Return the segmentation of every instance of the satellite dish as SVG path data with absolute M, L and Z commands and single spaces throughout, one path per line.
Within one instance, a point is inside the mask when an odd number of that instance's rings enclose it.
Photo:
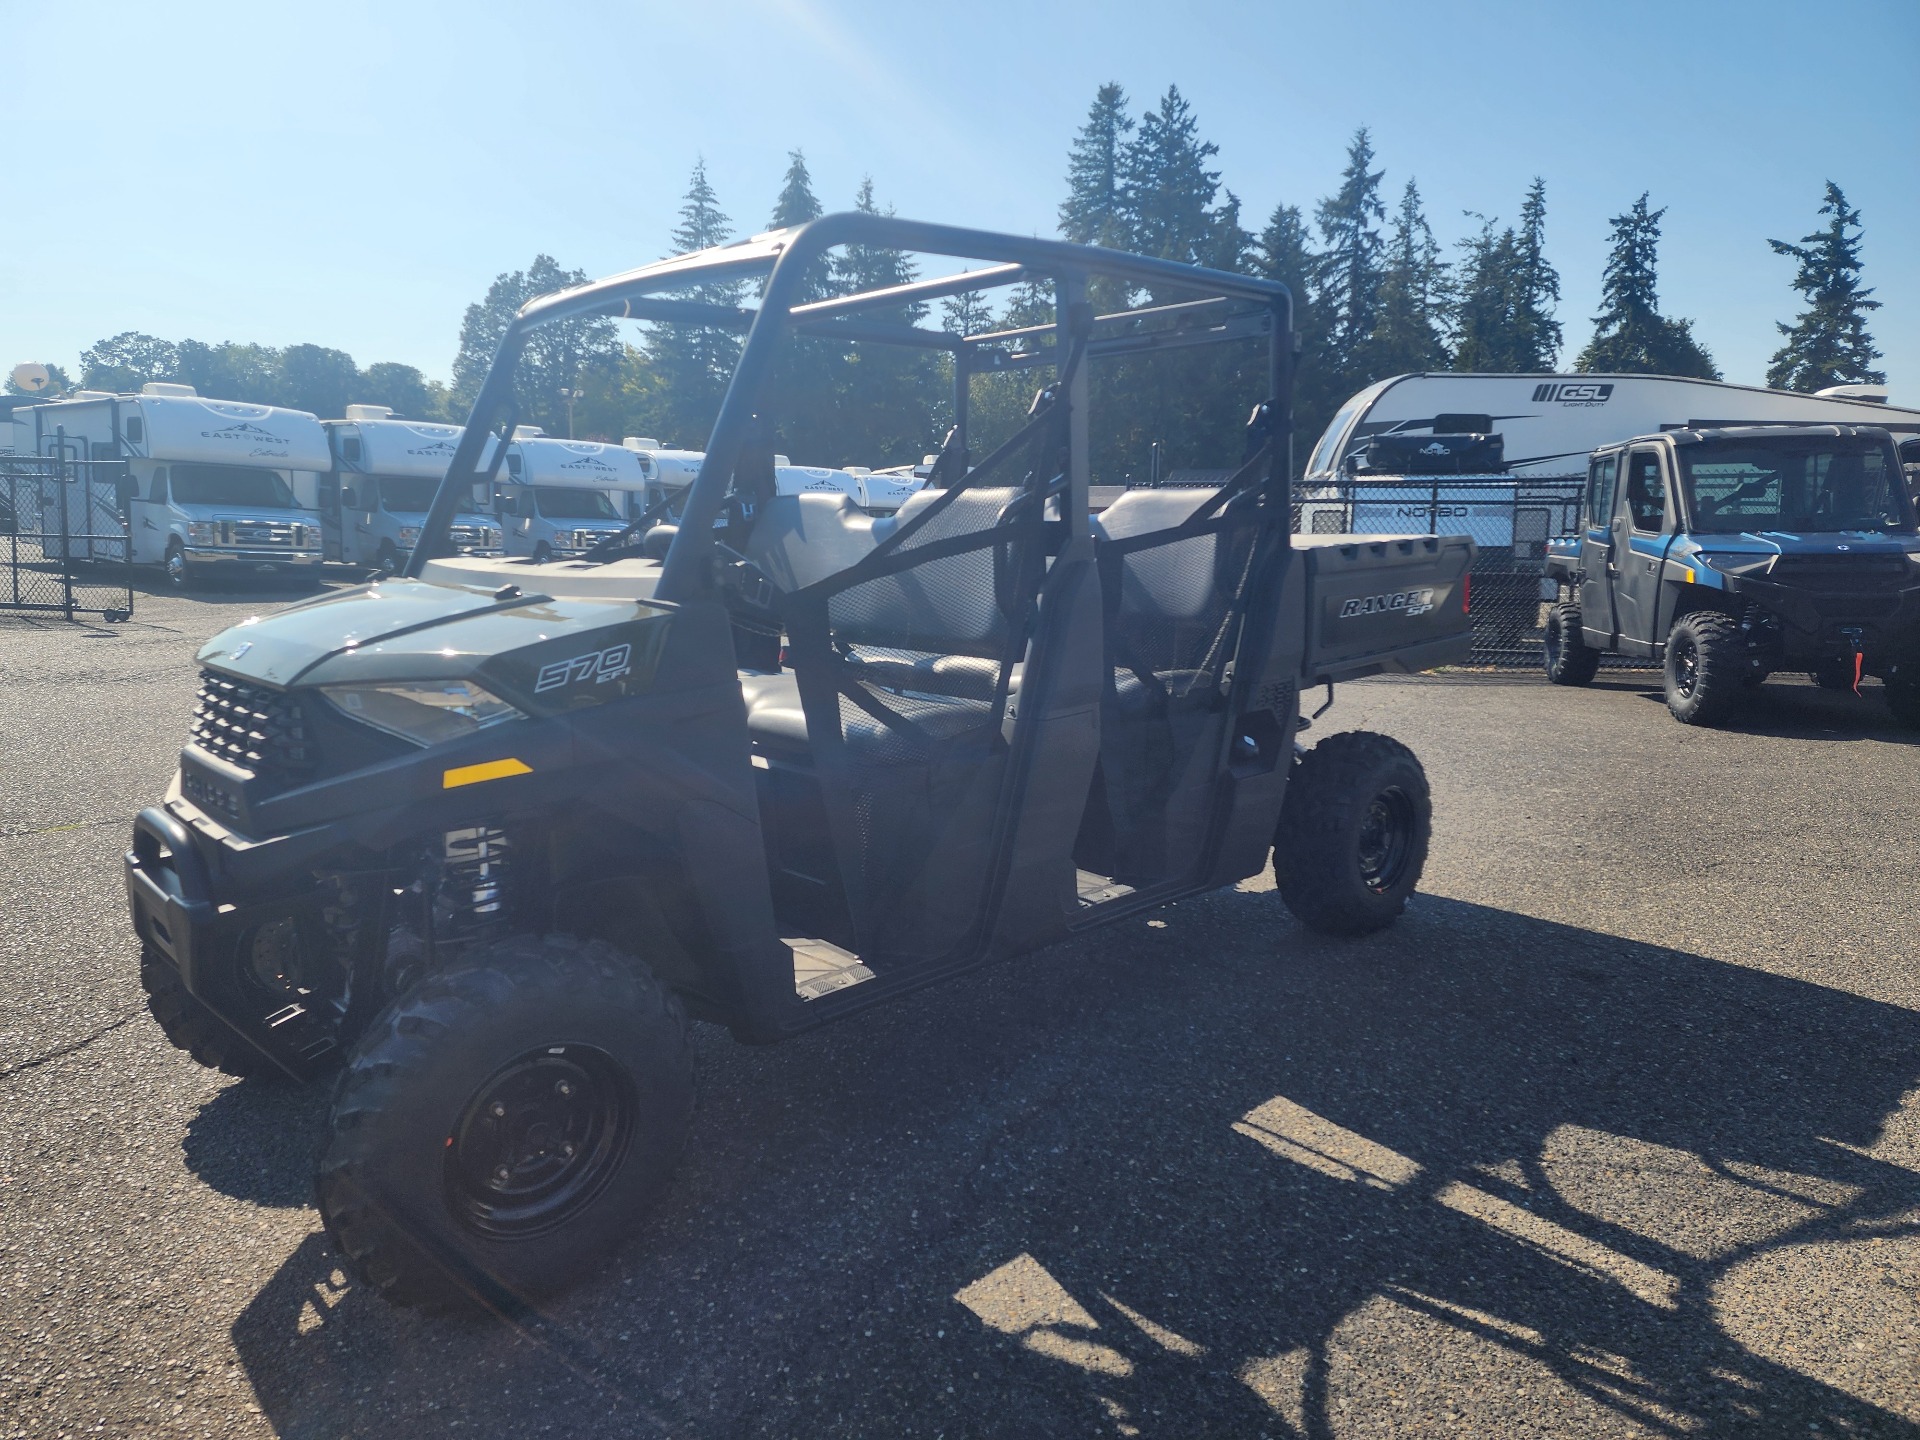
M 16 386 L 25 393 L 42 393 L 51 385 L 51 376 L 47 366 L 36 363 L 25 363 L 15 366 L 11 373 L 11 377 Z

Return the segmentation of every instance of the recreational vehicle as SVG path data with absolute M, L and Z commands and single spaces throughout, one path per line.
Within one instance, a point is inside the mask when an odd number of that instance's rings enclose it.
M 518 427 L 508 448 L 496 502 L 506 554 L 542 561 L 579 555 L 603 538 L 621 531 L 639 512 L 633 505 L 644 505 L 649 491 L 649 470 L 636 450 L 600 442 L 563 440 L 547 436 L 532 427 Z
M 319 483 L 319 503 L 325 556 L 329 560 L 395 574 L 404 566 L 461 434 L 461 427 L 394 419 L 388 406 L 348 405 L 344 419 L 321 422 L 329 439 L 332 467 Z M 500 521 L 490 514 L 489 498 L 475 490 L 453 520 L 450 536 L 459 553 L 500 553 Z
M 154 382 L 135 395 L 83 391 L 71 399 L 26 407 L 14 411 L 15 447 L 20 453 L 53 456 L 64 442 L 68 458 L 127 461 L 127 478 L 121 496 L 134 563 L 162 565 L 170 583 L 183 588 L 208 573 L 317 574 L 323 558 L 317 502 L 320 478 L 330 469 L 327 440 L 319 421 L 308 412 L 199 397 L 191 386 Z

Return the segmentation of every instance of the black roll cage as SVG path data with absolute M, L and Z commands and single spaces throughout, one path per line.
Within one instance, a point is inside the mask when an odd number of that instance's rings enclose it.
M 487 435 L 499 429 L 496 463 L 511 441 L 514 419 L 513 376 L 531 330 L 567 318 L 603 317 L 716 326 L 745 331 L 746 337 L 655 591 L 661 601 L 684 602 L 708 588 L 715 529 L 782 332 L 942 351 L 953 357 L 955 433 L 949 447 L 965 453 L 970 376 L 1051 365 L 1070 354 L 1078 331 L 1087 360 L 1265 337 L 1269 369 L 1264 421 L 1270 445 L 1268 486 L 1280 501 L 1291 469 L 1293 366 L 1292 297 L 1278 282 L 1097 247 L 934 224 L 862 212 L 840 212 L 788 229 L 680 256 L 534 299 L 521 308 L 505 332 L 403 574 L 417 578 L 428 561 L 453 553 L 447 536 L 462 488 L 489 477 L 479 468 Z M 1053 281 L 1055 322 L 971 335 L 861 318 L 867 312 L 1021 283 Z M 829 250 L 847 244 L 991 263 L 985 268 L 815 302 L 795 303 L 810 269 Z M 1067 514 L 1086 515 L 1088 475 L 1086 365 L 1067 366 L 1070 433 Z M 1115 279 L 1134 289 L 1195 293 L 1197 297 L 1093 316 L 1086 303 L 1089 281 Z M 720 305 L 665 294 L 697 285 L 765 280 L 757 309 Z

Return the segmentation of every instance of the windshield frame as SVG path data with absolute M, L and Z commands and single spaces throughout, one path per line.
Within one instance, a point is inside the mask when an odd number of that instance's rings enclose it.
M 211 509 L 218 508 L 302 511 L 305 507 L 301 506 L 285 474 L 271 467 L 235 465 L 221 462 L 168 461 L 168 495 L 170 502 L 177 505 Z M 195 478 L 217 478 L 219 473 L 229 476 L 266 476 L 271 478 L 278 498 L 269 501 L 226 499 L 186 499 L 180 493 L 181 476 L 182 472 L 219 472 L 212 477 L 203 474 Z
M 1679 487 L 1689 532 L 1698 535 L 1859 533 L 1916 534 L 1915 514 L 1891 438 L 1870 432 L 1832 435 L 1776 435 L 1715 438 L 1675 446 Z M 1770 515 L 1718 514 L 1720 502 L 1703 503 L 1695 480 L 1695 464 L 1730 463 L 1744 455 L 1815 453 L 1825 450 L 1835 455 L 1879 453 L 1884 492 L 1898 518 L 1890 519 L 1884 509 L 1876 523 L 1865 523 L 1865 516 L 1841 516 L 1837 519 L 1785 513 L 1788 478 L 1782 469 L 1781 508 Z M 1814 494 L 1827 494 L 1831 460 L 1814 487 Z M 1815 524 L 1796 523 L 1815 519 Z

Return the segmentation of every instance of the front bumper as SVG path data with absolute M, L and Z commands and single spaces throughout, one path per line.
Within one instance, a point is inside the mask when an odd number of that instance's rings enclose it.
M 1920 657 L 1920 586 L 1876 592 L 1832 592 L 1791 585 L 1782 585 L 1751 577 L 1728 576 L 1724 587 L 1731 593 L 1755 602 L 1784 623 L 1782 637 L 1789 660 L 1860 650 L 1868 656 L 1874 670 Z
M 300 570 L 317 569 L 324 563 L 324 554 L 318 550 L 298 552 L 267 548 L 242 549 L 229 547 L 212 548 L 186 547 L 183 554 L 194 567 L 214 567 L 259 569 L 263 566 L 286 570 Z
M 130 847 L 123 857 L 131 920 L 136 935 L 153 954 L 177 969 L 184 987 L 275 1065 L 303 1083 L 319 1076 L 336 1044 L 332 1026 L 320 1014 L 284 996 L 266 997 L 246 984 L 242 974 L 243 948 L 261 927 L 315 909 L 314 896 L 277 897 L 235 902 L 218 902 L 215 869 L 229 850 L 244 861 L 246 851 L 263 848 L 243 844 L 184 802 L 172 799 L 166 806 L 143 809 L 136 818 Z

